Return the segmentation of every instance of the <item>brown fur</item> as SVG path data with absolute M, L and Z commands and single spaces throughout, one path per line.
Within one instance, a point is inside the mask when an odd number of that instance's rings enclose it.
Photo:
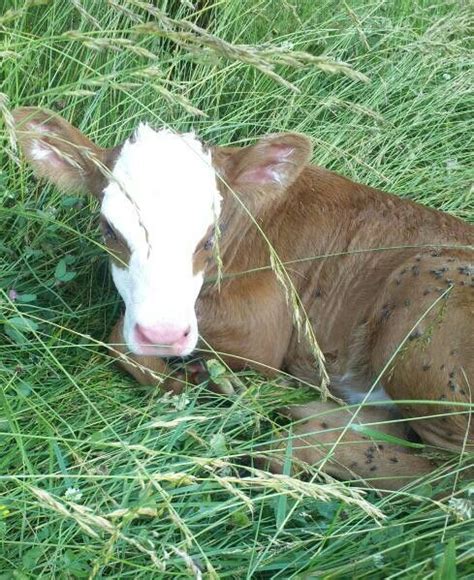
M 270 267 L 269 242 L 286 267 L 292 282 L 301 299 L 327 363 L 333 389 L 338 395 L 351 388 L 369 389 L 377 377 L 391 398 L 402 401 L 398 408 L 424 442 L 450 450 L 473 449 L 474 431 L 469 406 L 474 398 L 474 328 L 473 227 L 448 215 L 354 182 L 320 167 L 307 165 L 311 152 L 309 140 L 297 134 L 277 134 L 263 138 L 254 146 L 241 149 L 213 149 L 213 161 L 222 179 L 220 187 L 225 203 L 220 221 L 223 231 L 220 248 L 225 274 L 219 291 L 211 282 L 203 287 L 196 306 L 201 336 L 236 370 L 249 366 L 271 375 L 281 369 L 318 385 L 319 378 L 308 344 L 297 336 L 283 287 Z M 293 445 L 294 460 L 321 465 L 325 471 L 342 478 L 364 478 L 379 487 L 393 489 L 432 469 L 431 462 L 395 444 L 375 445 L 351 428 L 352 422 L 377 423 L 376 430 L 405 437 L 382 407 L 366 407 L 352 413 L 332 403 L 318 403 L 285 411 L 293 418 L 306 419 L 294 429 L 298 439 Z M 158 358 L 134 356 L 129 358 L 158 373 L 167 373 L 166 363 Z M 119 361 L 142 384 L 157 383 L 151 374 Z M 199 248 L 195 268 L 207 265 L 208 277 L 216 276 L 215 268 Z M 313 415 L 326 415 L 333 428 L 321 427 Z M 121 344 L 120 320 L 112 333 L 111 342 Z M 280 179 L 264 181 L 275 169 Z M 271 467 L 277 471 L 281 462 L 273 457 Z M 180 386 L 175 380 L 169 388 L 179 392 Z M 334 446 L 334 452 L 328 460 L 325 453 Z
M 392 443 L 378 443 L 355 428 L 367 428 L 370 424 L 372 430 L 403 440 L 407 435 L 407 430 L 403 423 L 395 422 L 391 412 L 382 408 L 366 407 L 362 408 L 357 415 L 346 408 L 338 406 L 330 402 L 320 402 L 283 410 L 291 419 L 300 421 L 293 425 L 291 436 L 291 444 L 295 461 L 294 472 L 304 472 L 307 468 L 305 464 L 317 466 L 330 475 L 339 479 L 360 479 L 382 489 L 397 489 L 419 476 L 432 470 L 435 465 L 426 458 L 412 453 L 406 447 Z M 287 439 L 283 438 L 267 450 L 263 455 L 266 459 L 271 470 L 275 472 L 282 472 L 285 449 L 288 443 Z M 290 432 L 285 436 L 290 438 Z

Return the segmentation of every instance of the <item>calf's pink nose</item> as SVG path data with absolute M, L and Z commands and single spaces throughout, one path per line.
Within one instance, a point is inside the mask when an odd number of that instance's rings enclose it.
M 135 333 L 139 343 L 153 345 L 172 345 L 184 341 L 190 332 L 190 327 L 183 327 L 166 324 L 154 327 L 147 327 L 136 323 Z

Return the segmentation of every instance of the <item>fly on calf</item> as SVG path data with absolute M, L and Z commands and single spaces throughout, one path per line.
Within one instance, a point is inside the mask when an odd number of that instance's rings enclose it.
M 294 431 L 293 456 L 296 471 L 300 462 L 313 464 L 338 478 L 362 478 L 378 488 L 395 489 L 434 468 L 427 459 L 393 443 L 377 444 L 364 434 L 361 424 L 403 439 L 410 427 L 427 444 L 458 451 L 474 448 L 474 430 L 471 416 L 474 385 L 474 227 L 456 218 L 366 186 L 309 163 L 312 153 L 311 140 L 297 133 L 270 134 L 247 148 L 206 147 L 191 133 L 181 134 L 140 125 L 130 139 L 113 149 L 100 148 L 53 112 L 32 107 L 15 110 L 18 140 L 35 172 L 63 189 L 82 189 L 101 200 L 101 229 L 110 254 L 113 279 L 125 303 L 125 313 L 113 329 L 110 342 L 122 365 L 141 383 L 152 384 L 168 372 L 165 357 L 189 355 L 200 341 L 216 350 L 233 370 L 249 366 L 271 375 L 282 369 L 298 378 L 318 384 L 321 378 L 310 344 L 299 336 L 280 276 L 274 271 L 275 255 L 286 268 L 287 281 L 299 299 L 325 358 L 332 392 L 354 405 L 377 397 L 382 403 L 349 408 L 328 401 L 281 410 L 299 422 Z M 224 277 L 219 288 L 204 281 L 218 273 L 213 245 L 217 244 Z M 270 450 L 272 469 L 279 471 L 283 441 Z M 396 401 L 403 421 L 395 421 L 386 401 Z M 168 389 L 180 390 L 179 382 L 168 381 Z

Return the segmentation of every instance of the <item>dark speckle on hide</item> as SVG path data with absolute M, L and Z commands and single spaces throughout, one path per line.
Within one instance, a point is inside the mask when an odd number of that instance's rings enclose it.
M 328 428 L 328 424 L 325 422 L 321 422 L 321 426 L 323 429 L 327 429 Z
M 318 288 L 316 289 L 314 294 L 315 298 L 320 298 L 322 296 L 322 292 L 320 288 Z
M 373 472 L 377 470 L 377 466 L 373 465 L 375 466 L 370 467 L 370 471 Z
M 422 335 L 422 333 L 420 329 L 416 329 L 409 335 L 408 339 L 411 341 L 416 340 L 416 339 L 421 337 Z
M 441 269 L 431 269 L 429 272 L 437 279 L 441 279 L 443 275 L 443 270 Z
M 447 398 L 446 395 L 442 394 L 439 398 L 438 400 L 444 401 Z
M 388 304 L 384 304 L 382 308 L 382 320 L 387 320 L 390 316 L 392 312 L 392 306 Z
M 430 290 L 429 289 L 425 289 L 423 293 L 424 296 L 428 295 L 430 292 Z
M 404 302 L 404 304 L 407 308 L 408 307 L 412 304 L 411 303 L 410 299 L 406 299 Z
M 449 374 L 449 378 L 454 378 L 455 374 L 455 371 L 451 371 Z
M 453 381 L 449 381 L 448 385 L 450 389 L 452 392 L 456 391 L 457 385 Z
M 418 265 L 414 265 L 411 270 L 412 270 L 413 277 L 414 276 L 419 276 L 420 272 L 420 267 Z
M 430 369 L 431 365 L 429 363 L 425 363 L 424 365 L 423 363 L 422 370 L 424 371 L 428 371 Z
M 466 391 L 463 389 L 462 389 L 459 391 L 462 396 L 465 396 L 466 395 Z
M 391 457 L 390 460 L 389 458 L 390 462 L 394 463 L 398 463 L 399 461 L 399 459 L 398 458 L 394 456 L 395 457 Z

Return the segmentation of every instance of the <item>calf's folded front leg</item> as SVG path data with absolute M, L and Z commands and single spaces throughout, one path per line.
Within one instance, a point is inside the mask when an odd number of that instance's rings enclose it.
M 159 386 L 163 391 L 170 392 L 177 394 L 181 393 L 184 388 L 185 382 L 172 376 L 172 371 L 165 360 L 156 356 L 138 355 L 129 352 L 123 337 L 123 316 L 117 322 L 113 328 L 108 343 L 109 351 L 112 356 L 117 359 L 118 366 L 134 377 L 141 385 L 150 385 Z

